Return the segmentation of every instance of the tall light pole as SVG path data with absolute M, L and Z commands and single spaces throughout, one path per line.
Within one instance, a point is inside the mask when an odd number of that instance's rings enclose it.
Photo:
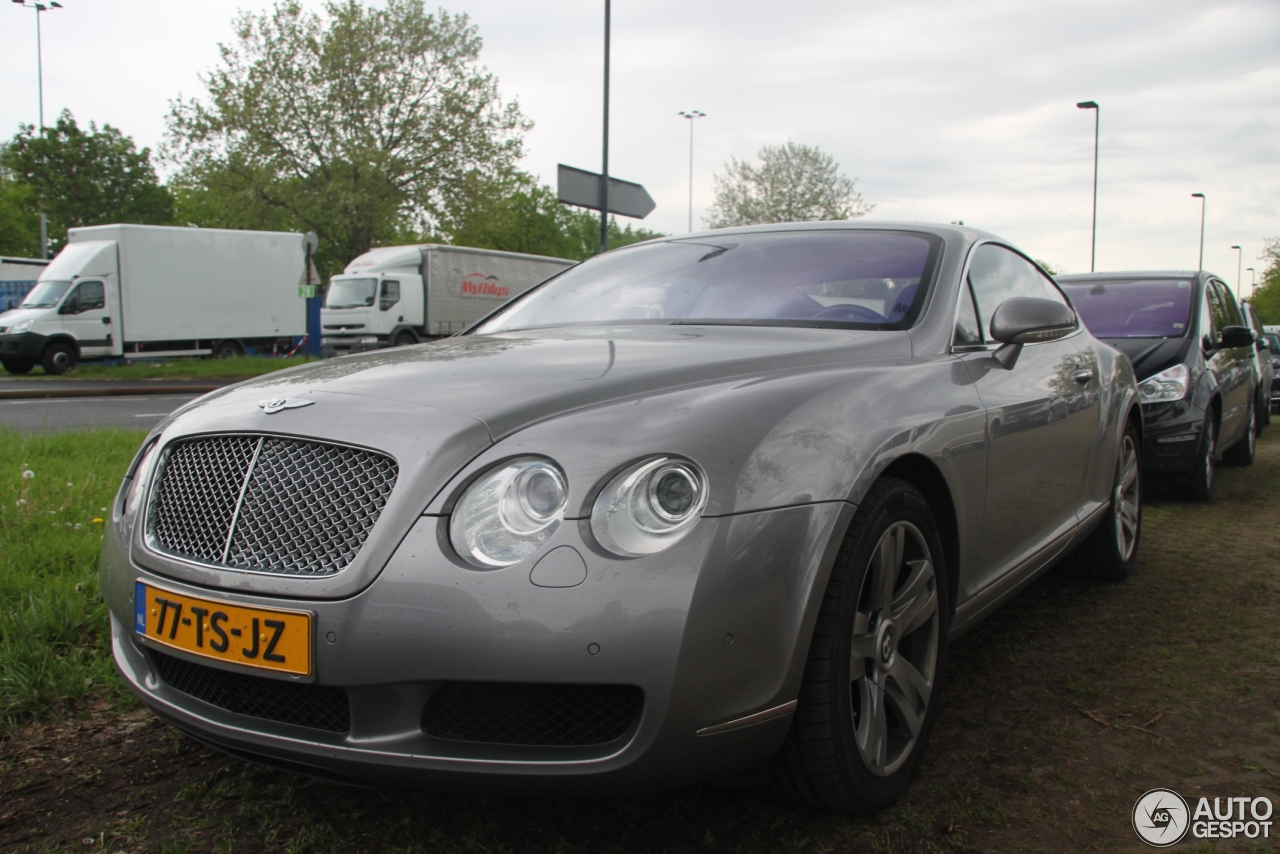
M 1256 273 L 1255 268 L 1246 268 L 1247 271 L 1251 272 L 1251 283 L 1250 298 L 1252 298 L 1256 290 Z
M 1198 266 L 1198 270 L 1203 270 L 1203 261 L 1205 226 L 1206 200 L 1205 194 L 1201 193 L 1194 193 L 1190 196 L 1201 199 L 1202 205 L 1202 211 L 1200 235 L 1200 249 Z
M 38 99 L 39 130 L 42 138 L 45 125 L 43 115 L 42 45 L 41 24 L 40 15 L 46 10 L 64 8 L 56 0 L 52 0 L 47 5 L 43 2 L 28 2 L 28 0 L 11 0 L 16 5 L 36 10 L 37 39 Z M 43 211 L 43 200 L 41 199 L 41 209 L 39 214 L 41 258 L 47 260 L 48 252 L 47 217 Z
M 692 233 L 693 191 L 693 148 L 694 120 L 707 116 L 706 114 L 697 110 L 681 111 L 677 114 L 689 120 L 690 135 L 689 136 L 689 209 L 688 230 Z
M 604 32 L 603 123 L 603 137 L 601 203 L 600 250 L 603 254 L 608 248 L 609 182 L 609 115 L 611 0 L 605 0 Z
M 1096 264 L 1096 232 L 1097 210 L 1098 166 L 1099 133 L 1100 123 L 1100 107 L 1095 101 L 1084 101 L 1077 104 L 1078 109 L 1093 110 L 1095 113 L 1095 146 L 1093 188 L 1093 209 L 1091 239 L 1091 264 L 1090 271 L 1094 273 Z
M 1242 247 L 1234 244 L 1231 249 L 1237 250 L 1238 254 L 1237 294 L 1240 294 L 1242 275 Z

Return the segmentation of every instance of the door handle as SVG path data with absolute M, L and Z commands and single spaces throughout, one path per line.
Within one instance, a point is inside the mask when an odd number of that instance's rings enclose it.
M 1093 378 L 1093 374 L 1091 370 L 1083 369 L 1078 371 L 1073 375 L 1073 379 L 1079 384 L 1084 385 L 1088 383 Z
M 105 325 L 110 325 L 111 321 L 111 317 L 103 317 L 101 322 Z

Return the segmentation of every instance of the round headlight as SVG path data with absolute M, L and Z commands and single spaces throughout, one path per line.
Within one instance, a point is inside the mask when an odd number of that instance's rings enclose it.
M 707 500 L 707 479 L 693 463 L 665 458 L 656 458 L 634 464 L 609 481 L 594 504 L 591 517 L 591 529 L 598 542 L 606 549 L 621 556 L 634 557 L 657 553 L 673 545 L 689 531 L 701 515 Z
M 454 509 L 450 522 L 450 541 L 460 557 L 477 566 L 489 568 L 507 566 L 518 562 L 537 552 L 557 530 L 563 518 L 568 492 L 564 476 L 558 466 L 547 459 L 529 457 L 513 460 L 481 477 L 468 488 Z

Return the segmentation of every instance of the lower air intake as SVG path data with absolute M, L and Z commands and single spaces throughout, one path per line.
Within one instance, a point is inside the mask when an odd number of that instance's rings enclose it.
M 620 739 L 631 730 L 639 716 L 643 703 L 643 693 L 638 687 L 619 685 L 563 685 L 451 682 L 441 686 L 431 696 L 423 714 L 423 731 L 430 736 L 457 741 L 526 746 L 585 746 L 606 744 Z
M 173 689 L 230 712 L 251 717 L 336 733 L 347 733 L 350 728 L 350 713 L 346 690 L 334 687 L 291 683 L 211 668 L 153 651 L 153 656 L 161 679 Z

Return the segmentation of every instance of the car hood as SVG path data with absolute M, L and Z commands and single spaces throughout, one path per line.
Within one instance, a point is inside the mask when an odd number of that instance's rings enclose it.
M 1189 337 L 1181 338 L 1131 338 L 1101 339 L 1107 344 L 1119 350 L 1129 357 L 1137 380 L 1141 381 L 1184 360 L 1191 342 Z
M 827 365 L 910 357 L 910 343 L 906 333 L 764 327 L 695 327 L 662 325 L 613 328 L 560 329 L 529 333 L 458 337 L 430 344 L 345 357 L 276 373 L 227 389 L 236 398 L 302 397 L 319 392 L 353 398 L 369 398 L 443 410 L 483 421 L 495 441 L 533 423 L 578 409 L 686 385 Z

